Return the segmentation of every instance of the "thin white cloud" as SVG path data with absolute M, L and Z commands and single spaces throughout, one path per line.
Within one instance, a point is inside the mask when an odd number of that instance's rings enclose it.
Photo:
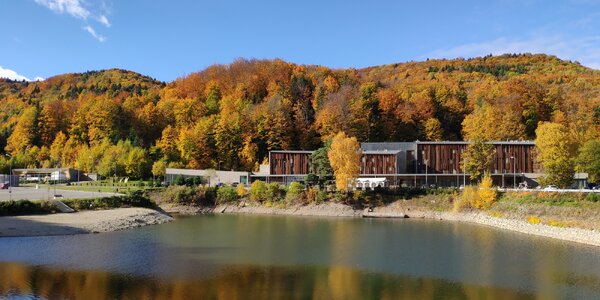
M 106 12 L 102 14 L 93 12 L 88 2 L 81 0 L 33 0 L 37 3 L 46 7 L 56 13 L 61 14 L 65 13 L 77 19 L 83 20 L 85 23 L 84 29 L 100 42 L 106 41 L 105 37 L 97 33 L 93 27 L 89 24 L 88 20 L 93 20 L 107 27 L 111 27 L 111 23 L 106 15 L 108 13 L 106 3 L 102 2 L 102 8 L 100 8 Z
M 2 66 L 0 66 L 0 78 L 4 78 L 17 81 L 23 81 L 23 80 L 27 81 L 31 81 L 30 79 L 24 76 L 17 73 L 16 71 L 9 69 L 2 68 Z M 34 81 L 42 81 L 45 79 L 44 78 L 37 76 L 39 77 L 35 77 Z
M 79 0 L 35 0 L 35 2 L 46 7 L 55 12 L 61 14 L 65 12 L 74 17 L 79 19 L 86 20 L 91 14 L 89 10 L 83 7 Z
M 100 42 L 103 42 L 107 39 L 103 36 L 98 34 L 91 26 L 88 25 L 83 27 L 83 29 L 86 31 Z
M 600 36 L 591 36 L 575 38 L 568 38 L 558 35 L 536 35 L 526 39 L 518 39 L 502 37 L 489 41 L 465 44 L 445 49 L 438 49 L 425 56 L 431 58 L 452 58 L 461 57 L 466 58 L 470 57 L 483 56 L 488 54 L 499 55 L 507 53 L 543 53 L 557 56 L 558 58 L 578 61 L 583 65 L 596 69 L 600 69 Z
M 105 15 L 101 15 L 96 18 L 98 22 L 106 26 L 106 27 L 110 27 L 111 25 L 110 21 L 108 19 Z

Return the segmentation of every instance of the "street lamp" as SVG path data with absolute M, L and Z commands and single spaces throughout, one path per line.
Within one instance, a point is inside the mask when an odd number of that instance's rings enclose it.
M 9 200 L 12 200 L 12 181 L 13 183 L 12 176 L 12 156 L 7 153 L 5 155 L 8 159 L 9 157 L 9 176 L 8 174 L 9 182 Z
M 425 170 L 426 176 L 425 175 L 426 183 L 426 188 L 430 187 L 429 186 L 428 183 L 428 159 L 424 159 L 425 166 Z
M 513 160 L 513 188 L 516 189 L 516 160 L 514 156 L 509 157 Z
M 461 150 L 461 155 L 462 155 L 464 160 L 463 163 L 463 187 L 466 187 L 466 157 L 464 155 L 464 150 Z

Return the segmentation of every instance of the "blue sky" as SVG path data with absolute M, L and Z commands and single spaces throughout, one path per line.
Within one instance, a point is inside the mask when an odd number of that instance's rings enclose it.
M 288 1 L 256 1 L 72 0 L 1 0 L 0 5 L 0 77 L 25 78 L 44 78 L 63 73 L 112 68 L 128 69 L 165 81 L 170 81 L 215 63 L 224 64 L 239 58 L 279 58 L 302 64 L 318 64 L 335 68 L 362 67 L 430 58 L 472 57 L 493 54 L 530 52 L 554 54 L 563 59 L 576 60 L 589 67 L 600 69 L 600 0 L 568 0 L 428 1 L 338 1 L 318 0 Z

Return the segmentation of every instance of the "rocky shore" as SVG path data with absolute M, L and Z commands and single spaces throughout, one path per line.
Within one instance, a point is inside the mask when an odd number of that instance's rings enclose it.
M 362 210 L 356 210 L 347 205 L 329 202 L 321 204 L 300 205 L 282 208 L 268 207 L 257 205 L 219 205 L 215 207 L 205 208 L 182 206 L 174 206 L 162 207 L 168 212 L 190 215 L 209 213 L 246 214 L 288 215 L 305 216 L 350 217 L 396 218 L 430 219 L 448 221 L 463 222 L 482 225 L 532 235 L 539 236 L 600 247 L 600 232 L 591 230 L 569 227 L 559 227 L 540 224 L 530 224 L 525 221 L 491 216 L 483 212 L 476 211 L 464 212 L 435 211 L 411 208 L 403 205 L 402 200 L 386 206 Z
M 44 215 L 36 215 L 5 217 L 0 217 L 0 237 L 29 236 L 68 235 L 77 234 L 106 232 L 115 231 L 144 226 L 165 223 L 173 220 L 173 218 L 156 210 L 144 208 L 119 208 L 117 209 L 105 210 L 85 211 L 73 213 L 64 213 Z

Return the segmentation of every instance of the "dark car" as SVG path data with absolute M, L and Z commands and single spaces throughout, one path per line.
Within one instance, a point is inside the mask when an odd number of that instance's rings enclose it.
M 4 182 L 6 183 L 0 183 L 0 189 L 8 189 L 10 187 L 10 183 L 8 182 Z

